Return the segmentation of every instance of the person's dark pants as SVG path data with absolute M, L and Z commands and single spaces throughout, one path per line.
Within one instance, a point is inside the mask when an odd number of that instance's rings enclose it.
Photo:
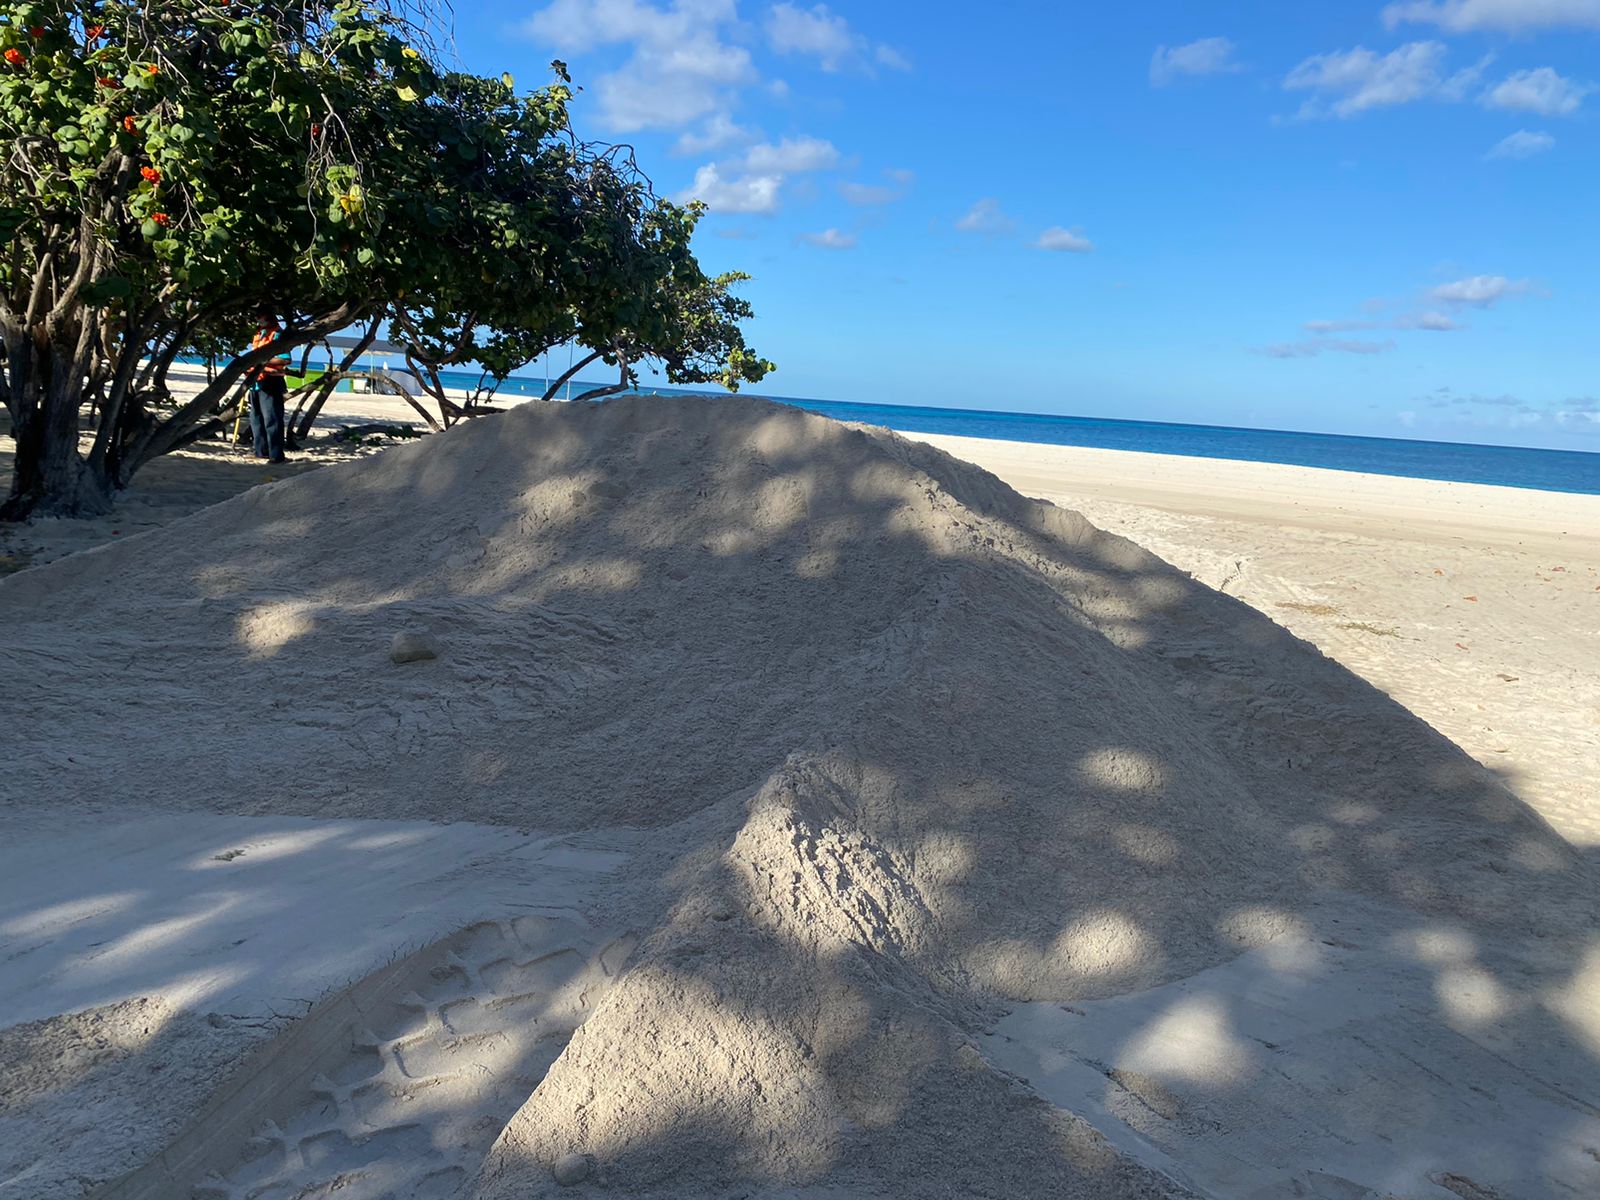
M 251 393 L 251 426 L 254 456 L 276 462 L 285 460 L 285 416 L 286 382 L 280 378 L 268 378 L 257 382 Z

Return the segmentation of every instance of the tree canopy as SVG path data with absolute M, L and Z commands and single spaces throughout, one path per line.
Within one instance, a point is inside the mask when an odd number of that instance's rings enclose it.
M 747 348 L 740 327 L 751 309 L 728 290 L 743 275 L 705 276 L 689 245 L 700 211 L 658 198 L 627 148 L 584 144 L 569 127 L 570 78 L 558 62 L 550 86 L 519 92 L 510 76 L 482 77 L 442 68 L 423 14 L 395 0 L 292 0 L 247 4 L 191 0 L 0 0 L 0 123 L 12 147 L 0 191 L 0 325 L 5 351 L 3 386 L 18 451 L 11 493 L 0 514 L 99 512 L 142 464 L 211 428 L 246 372 L 271 352 L 235 354 L 198 397 L 171 401 L 165 371 L 184 350 L 245 346 L 256 311 L 269 308 L 286 322 L 279 349 L 304 345 L 349 325 L 379 323 L 431 367 L 480 363 L 494 382 L 553 347 L 576 339 L 627 374 L 645 358 L 660 362 L 673 382 L 758 381 L 772 366 Z M 92 448 L 79 451 L 84 413 L 91 414 Z

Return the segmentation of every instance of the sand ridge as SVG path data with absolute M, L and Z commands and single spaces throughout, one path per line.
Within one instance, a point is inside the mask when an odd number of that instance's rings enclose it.
M 1078 1003 L 1158 989 L 1320 928 L 1345 905 L 1378 908 L 1392 934 L 1373 953 L 1431 976 L 1439 1008 L 1417 1016 L 1419 1041 L 1548 1039 L 1573 1064 L 1600 1054 L 1579 1013 L 1594 991 L 1595 867 L 1492 776 L 1395 703 L 1256 612 L 1122 540 L 925 445 L 759 402 L 683 399 L 527 406 L 374 459 L 258 489 L 178 524 L 0 582 L 0 634 L 19 654 L 6 688 L 39 715 L 41 734 L 18 755 L 6 803 L 28 811 L 79 794 L 161 807 L 234 813 L 462 820 L 557 832 L 631 825 L 653 835 L 597 906 L 641 935 L 639 949 L 463 1187 L 478 1200 L 557 1193 L 556 1165 L 580 1156 L 588 1193 L 650 1195 L 1188 1195 L 1181 1155 L 1142 1156 L 985 1059 L 981 1038 L 1017 1002 Z M 1377 1141 L 1369 1156 L 1396 1196 L 1421 1196 L 1475 1131 L 1463 1126 L 1430 1163 L 1398 1165 Z M 1590 1184 L 1592 1167 L 1565 1161 L 1474 1181 L 1493 1195 Z M 386 648 L 402 629 L 425 629 L 441 646 L 437 661 L 396 666 Z M 1598 1141 L 1583 1076 L 1570 1084 L 1564 1142 Z M 1417 940 L 1447 933 L 1463 948 L 1450 960 L 1429 959 Z M 1455 994 L 1486 979 L 1495 1002 L 1463 1008 Z M 1226 1094 L 1238 1081 L 1200 1068 L 1194 1086 Z

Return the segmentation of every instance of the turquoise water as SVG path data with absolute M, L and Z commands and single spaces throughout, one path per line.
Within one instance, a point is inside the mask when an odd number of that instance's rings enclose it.
M 841 420 L 881 425 L 902 431 L 1273 463 L 1396 476 L 1600 495 L 1600 453 L 1594 453 L 1141 421 L 865 403 L 790 397 L 763 397 Z M 543 379 L 513 375 L 502 383 L 501 394 L 540 396 L 548 385 Z M 465 372 L 441 372 L 446 387 L 472 389 L 479 376 Z M 562 394 L 576 395 L 599 384 L 575 381 Z M 645 388 L 645 394 L 676 394 L 691 389 Z

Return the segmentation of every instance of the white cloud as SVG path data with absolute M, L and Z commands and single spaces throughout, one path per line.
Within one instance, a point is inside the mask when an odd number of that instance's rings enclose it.
M 838 164 L 839 152 L 829 141 L 812 137 L 783 138 L 778 144 L 764 143 L 753 146 L 746 153 L 743 160 L 745 170 L 755 173 L 777 173 L 783 175 L 828 169 Z
M 632 44 L 634 52 L 621 69 L 597 78 L 594 87 L 601 122 L 613 131 L 628 132 L 653 128 L 673 129 L 729 107 L 730 92 L 755 80 L 749 51 L 722 39 L 723 26 L 736 21 L 735 0 L 676 0 L 662 7 L 639 0 L 555 0 L 523 22 L 523 33 L 566 53 L 580 53 L 609 44 Z
M 751 139 L 751 131 L 737 124 L 724 112 L 712 113 L 697 131 L 686 131 L 675 141 L 673 153 L 681 155 L 698 155 Z
M 819 232 L 802 234 L 802 240 L 811 245 L 827 249 L 852 249 L 859 243 L 856 235 L 843 232 L 835 228 L 829 228 Z
M 1428 23 L 1456 33 L 1480 30 L 1525 31 L 1540 28 L 1570 27 L 1600 29 L 1600 0 L 1403 0 L 1389 5 L 1382 11 L 1385 24 L 1391 28 L 1402 23 Z
M 901 193 L 892 187 L 862 184 L 854 182 L 840 182 L 839 189 L 841 196 L 850 204 L 860 206 L 874 206 L 888 204 L 900 198 Z
M 1520 130 L 1504 138 L 1489 150 L 1485 157 L 1491 159 L 1505 158 L 1514 159 L 1523 159 L 1548 151 L 1554 147 L 1556 138 L 1546 133 Z
M 874 46 L 865 37 L 853 31 L 845 18 L 836 14 L 825 4 L 819 3 L 808 9 L 785 2 L 776 4 L 770 9 L 765 26 L 768 43 L 778 54 L 814 57 L 825 72 L 836 72 L 851 67 L 867 70 L 869 62 L 894 70 L 909 71 L 911 62 L 894 47 L 881 44 Z
M 1309 91 L 1315 94 L 1302 105 L 1299 116 L 1310 118 L 1332 115 L 1350 117 L 1374 108 L 1398 105 L 1423 99 L 1460 100 L 1477 82 L 1489 60 L 1446 76 L 1443 69 L 1448 49 L 1440 42 L 1411 42 L 1383 56 L 1363 47 L 1310 57 L 1291 70 L 1282 84 L 1286 89 Z
M 1569 431 L 1588 434 L 1600 434 L 1600 399 L 1586 396 L 1573 398 L 1557 403 L 1554 407 L 1553 418 L 1558 425 Z
M 1150 84 L 1158 87 L 1165 86 L 1184 76 L 1205 76 L 1239 71 L 1243 69 L 1233 58 L 1236 47 L 1232 41 L 1224 37 L 1210 37 L 1176 47 L 1158 46 L 1152 57 L 1149 70 Z
M 695 200 L 703 201 L 711 211 L 722 213 L 768 214 L 777 210 L 783 178 L 780 174 L 747 174 L 724 178 L 717 164 L 706 164 L 697 170 L 693 184 L 678 197 L 680 202 Z
M 680 8 L 664 10 L 638 0 L 554 0 L 547 7 L 528 18 L 522 27 L 528 35 L 550 43 L 563 51 L 582 52 L 602 45 L 639 40 L 663 42 L 684 32 L 691 17 Z
M 1302 327 L 1308 332 L 1319 335 L 1340 332 L 1388 330 L 1446 332 L 1457 331 L 1463 328 L 1457 321 L 1442 312 L 1426 311 L 1386 320 L 1370 319 L 1339 319 L 1306 321 Z
M 1560 411 L 1554 414 L 1555 421 L 1565 430 L 1588 434 L 1600 434 L 1600 413 Z
M 1526 293 L 1532 286 L 1529 280 L 1513 281 L 1504 276 L 1478 275 L 1436 286 L 1429 293 L 1429 297 L 1438 303 L 1457 308 L 1468 307 L 1488 309 L 1506 297 Z
M 833 14 L 824 3 L 807 11 L 787 2 L 773 5 L 767 20 L 766 31 L 771 47 L 781 54 L 802 54 L 816 57 L 824 70 L 837 70 L 859 53 L 861 39 L 851 31 L 845 18 Z
M 874 51 L 874 61 L 880 65 L 893 70 L 909 71 L 913 68 L 910 60 L 902 53 L 894 48 L 887 45 L 880 44 Z
M 693 184 L 678 196 L 679 201 L 700 200 L 715 212 L 770 214 L 778 209 L 784 184 L 791 176 L 830 168 L 838 162 L 839 152 L 829 141 L 812 137 L 784 138 L 778 143 L 759 143 L 734 159 L 703 165 L 697 170 Z
M 1060 226 L 1054 226 L 1043 231 L 1034 243 L 1035 248 L 1056 252 L 1087 253 L 1093 251 L 1093 244 L 1079 233 Z
M 1015 229 L 1015 220 L 1001 210 L 997 199 L 991 198 L 984 198 L 975 202 L 965 215 L 956 222 L 956 229 L 963 231 L 994 235 L 1008 233 Z
M 1578 83 L 1562 76 L 1551 67 L 1515 72 L 1482 96 L 1484 105 L 1515 111 L 1531 112 L 1546 116 L 1569 115 L 1577 111 L 1586 95 L 1595 90 L 1594 85 Z
M 884 175 L 902 186 L 909 186 L 915 179 L 915 172 L 911 170 L 902 168 L 890 168 L 885 170 Z
M 1393 341 L 1377 342 L 1358 340 L 1346 340 L 1318 337 L 1291 343 L 1280 343 L 1263 348 L 1261 352 L 1270 357 L 1285 359 L 1315 357 L 1325 352 L 1345 353 L 1359 355 L 1377 355 L 1394 349 Z

